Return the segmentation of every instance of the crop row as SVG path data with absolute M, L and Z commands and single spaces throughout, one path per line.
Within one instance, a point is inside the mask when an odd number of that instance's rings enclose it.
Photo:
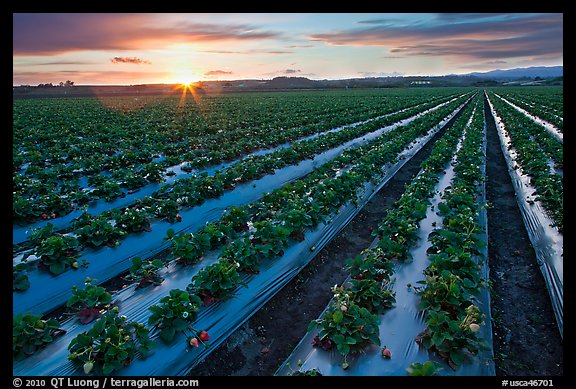
M 193 124 L 186 121 L 179 124 L 182 128 L 164 128 L 171 120 L 165 116 L 170 107 L 165 101 L 160 111 L 157 107 L 146 107 L 147 119 L 137 120 L 139 116 L 132 118 L 127 114 L 112 113 L 95 102 L 95 106 L 66 107 L 67 101 L 15 101 L 14 116 L 14 169 L 23 171 L 14 172 L 14 220 L 25 224 L 38 219 L 44 214 L 46 218 L 59 217 L 98 198 L 110 201 L 144 185 L 164 180 L 166 168 L 188 161 L 187 168 L 201 168 L 232 159 L 260 148 L 277 145 L 332 128 L 376 116 L 378 112 L 394 112 L 397 108 L 422 102 L 404 97 L 389 101 L 372 101 L 371 106 L 358 109 L 343 108 L 344 101 L 336 99 L 332 107 L 335 111 L 314 115 L 314 108 L 310 108 L 312 117 L 316 118 L 316 124 L 308 123 L 292 128 L 288 127 L 292 122 L 286 119 L 273 125 L 255 123 L 249 128 L 212 133 L 192 130 Z M 249 110 L 238 112 L 230 107 L 222 110 L 235 119 L 246 115 Z M 82 188 L 80 177 L 87 175 L 90 188 Z M 284 110 L 291 106 L 283 103 L 281 114 L 277 112 L 279 117 L 286 116 Z M 83 108 L 83 117 L 78 117 L 78 108 Z M 148 118 L 151 112 L 157 114 L 155 119 Z M 207 120 L 197 111 L 195 115 Z M 214 125 L 199 123 L 200 127 Z M 254 101 L 246 98 L 248 104 Z M 62 103 L 62 107 L 52 105 Z
M 285 248 L 293 231 L 286 226 L 287 215 L 300 210 L 304 205 L 306 210 L 314 211 L 301 216 L 305 221 L 312 214 L 318 223 L 345 203 L 355 198 L 356 189 L 364 182 L 374 179 L 375 168 L 393 160 L 395 155 L 411 143 L 414 138 L 427 132 L 430 127 L 429 119 L 425 117 L 414 122 L 402 131 L 395 131 L 395 138 L 389 137 L 388 142 L 379 144 L 371 153 L 349 161 L 356 163 L 349 170 L 343 171 L 334 166 L 325 165 L 304 179 L 286 185 L 283 189 L 274 191 L 253 206 L 258 212 L 260 220 L 248 221 L 237 230 L 248 230 L 248 241 L 244 238 L 239 238 L 230 243 L 222 252 L 237 244 L 247 244 L 258 256 L 257 262 L 265 258 L 274 259 Z M 230 295 L 231 289 L 230 285 L 239 286 L 239 271 L 254 272 L 256 263 L 243 267 L 240 262 L 243 258 L 239 256 L 232 259 L 225 257 L 230 254 L 229 250 L 219 261 L 200 270 L 192 279 L 187 291 L 180 290 L 168 293 L 160 285 L 154 292 L 166 294 L 158 308 L 149 307 L 153 313 L 149 318 L 149 323 L 159 329 L 162 339 L 167 340 L 175 333 L 189 330 L 188 326 L 193 320 L 200 297 L 204 297 L 204 303 L 209 304 L 218 298 L 223 299 Z M 70 343 L 71 348 L 90 345 L 98 343 L 95 339 L 106 326 L 95 322 L 96 331 L 87 331 Z M 89 362 L 99 371 L 112 372 L 118 364 L 110 360 L 105 369 L 101 358 L 88 361 L 82 360 L 85 366 Z M 191 347 L 195 347 L 201 339 L 202 331 L 195 331 L 186 338 Z M 172 310 L 183 306 L 181 298 L 186 300 L 184 306 L 190 307 L 186 314 L 175 316 Z M 110 313 L 98 320 L 110 321 Z M 71 353 L 78 355 L 91 355 L 81 351 Z M 186 320 L 174 322 L 177 316 Z M 277 204 L 278 210 L 271 209 L 273 204 Z M 306 228 L 312 228 L 306 221 Z M 126 362 L 125 358 L 116 362 Z M 349 152 L 360 152 L 356 149 Z
M 479 213 L 483 205 L 484 172 L 482 168 L 485 157 L 483 150 L 484 138 L 482 109 L 477 109 L 458 153 L 454 169 L 455 175 L 450 186 L 443 192 L 443 202 L 438 204 L 438 210 L 443 219 L 442 226 L 431 233 L 428 239 L 432 244 L 428 250 L 429 265 L 424 272 L 425 278 L 423 286 L 415 288 L 420 298 L 420 309 L 425 312 L 426 329 L 418 336 L 418 342 L 428 350 L 437 352 L 440 356 L 449 361 L 449 365 L 457 367 L 463 363 L 467 355 L 476 355 L 484 346 L 478 336 L 484 317 L 477 303 L 477 297 L 482 287 L 486 287 L 487 280 L 482 280 L 481 267 L 483 258 L 481 250 L 487 245 L 481 234 L 485 231 L 480 224 Z
M 53 224 L 59 231 L 69 227 L 73 219 L 81 214 L 82 210 L 89 212 L 93 215 L 97 215 L 104 211 L 116 208 L 120 209 L 134 204 L 138 200 L 150 195 L 160 188 L 165 191 L 170 191 L 171 187 L 165 187 L 165 185 L 192 175 L 199 175 L 205 172 L 210 175 L 217 171 L 216 167 L 202 169 L 193 173 L 187 173 L 189 169 L 181 164 L 170 168 L 166 176 L 166 183 L 162 187 L 159 183 L 146 185 L 142 187 L 129 190 L 127 194 L 122 190 L 122 183 L 107 180 L 103 175 L 97 175 L 89 178 L 96 177 L 102 187 L 100 193 L 105 193 L 110 200 L 117 196 L 115 200 L 111 203 L 100 200 L 91 200 L 88 205 L 81 206 L 76 203 L 65 203 L 68 195 L 60 196 L 55 196 L 58 202 L 75 211 L 65 215 L 55 213 L 50 216 L 44 214 L 40 215 L 46 219 L 27 226 L 14 226 L 13 243 L 18 244 L 26 240 L 37 229 Z M 38 213 L 42 211 L 42 201 L 36 202 L 21 198 L 14 201 L 14 212 L 23 215 L 27 213 Z M 434 106 L 434 102 L 426 102 L 415 106 L 375 117 L 364 121 L 356 122 L 351 126 L 355 126 L 388 116 L 400 117 L 399 114 L 404 113 L 405 115 Z M 291 146 L 291 143 L 286 143 L 275 148 L 264 150 L 244 156 L 239 162 L 222 164 L 218 169 L 224 169 L 233 164 L 235 168 L 242 167 L 242 160 L 259 155 L 265 155 Z M 333 132 L 341 131 L 349 127 L 344 126 L 331 129 L 325 132 L 320 132 L 301 139 L 308 140 Z M 15 176 L 13 185 L 15 190 L 25 191 L 25 185 L 21 176 Z M 124 180 L 132 180 L 133 176 L 124 172 L 122 176 Z M 138 185 L 142 185 L 148 181 L 143 178 Z M 164 177 L 160 177 L 156 181 L 164 181 Z M 92 192 L 86 192 L 90 198 Z
M 543 89 L 538 88 L 537 90 L 528 89 L 524 88 L 519 90 L 515 89 L 494 88 L 493 91 L 502 95 L 520 107 L 553 124 L 562 132 L 563 130 L 563 94 L 561 88 Z
M 510 138 L 511 144 L 507 145 L 509 149 L 514 149 L 517 154 L 517 162 L 522 171 L 530 177 L 531 183 L 536 189 L 536 200 L 541 201 L 558 230 L 563 231 L 563 178 L 550 167 L 550 158 L 560 170 L 563 166 L 563 149 L 561 144 L 554 139 L 540 126 L 534 123 L 499 99 L 494 97 L 493 93 L 488 92 L 492 106 L 498 116 L 498 121 L 504 125 L 504 129 Z
M 425 218 L 427 209 L 440 175 L 452 156 L 468 120 L 472 108 L 470 104 L 453 125 L 433 147 L 430 157 L 423 162 L 421 171 L 407 187 L 405 192 L 389 211 L 372 234 L 379 238 L 376 248 L 364 250 L 363 255 L 348 260 L 349 281 L 343 286 L 333 288 L 334 297 L 329 308 L 320 319 L 311 321 L 308 332 L 320 325 L 320 333 L 314 338 L 313 346 L 328 350 L 334 347 L 344 356 L 343 368 L 347 369 L 349 365 L 346 357 L 350 354 L 357 354 L 371 344 L 380 345 L 379 328 L 379 314 L 383 314 L 385 309 L 393 306 L 395 294 L 390 287 L 390 278 L 393 272 L 395 262 L 409 260 L 409 249 L 416 241 L 419 221 Z M 383 358 L 391 358 L 391 352 L 385 346 L 381 351 Z
M 115 246 L 130 233 L 141 232 L 149 229 L 152 218 L 165 218 L 170 222 L 182 221 L 179 211 L 184 207 L 191 207 L 199 205 L 209 198 L 217 198 L 226 190 L 231 190 L 239 182 L 245 182 L 253 180 L 289 164 L 294 164 L 301 160 L 309 158 L 320 152 L 375 130 L 405 116 L 405 114 L 398 114 L 335 133 L 331 133 L 315 139 L 298 143 L 292 148 L 286 149 L 264 156 L 255 157 L 239 163 L 222 173 L 217 172 L 214 176 L 201 175 L 178 181 L 175 185 L 163 187 L 163 191 L 137 202 L 135 206 L 119 210 L 115 209 L 101 213 L 97 218 L 85 213 L 75 222 L 73 233 L 69 234 L 56 233 L 48 226 L 32 235 L 28 243 L 32 248 L 25 256 L 33 254 L 40 259 L 40 266 L 48 268 L 53 274 L 59 274 L 70 268 L 78 268 L 80 251 L 85 247 L 96 248 L 105 245 Z M 15 269 L 15 285 L 23 289 L 28 285 L 24 280 L 24 264 Z

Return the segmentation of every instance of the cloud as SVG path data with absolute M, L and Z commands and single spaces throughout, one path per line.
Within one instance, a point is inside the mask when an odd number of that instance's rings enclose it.
M 284 69 L 284 74 L 294 74 L 299 73 L 302 71 L 299 69 L 286 69 L 285 71 Z
M 110 60 L 110 61 L 115 64 L 123 63 L 138 64 L 151 64 L 151 62 L 150 61 L 141 59 L 136 57 L 115 57 Z
M 18 63 L 18 67 L 23 66 L 23 67 L 30 66 L 43 66 L 64 65 L 92 65 L 97 64 L 97 62 L 83 61 L 68 61 L 63 60 L 59 61 L 49 61 L 45 62 L 23 63 Z
M 204 72 L 204 76 L 209 77 L 216 77 L 226 75 L 230 75 L 234 73 L 230 71 L 216 70 L 211 70 L 205 73 Z
M 199 52 L 215 54 L 238 54 L 242 55 L 261 54 L 271 54 L 276 55 L 293 54 L 293 51 L 274 50 L 262 49 L 252 49 L 250 50 L 239 51 L 223 50 L 199 50 Z
M 367 77 L 365 78 L 374 77 L 400 77 L 404 76 L 404 73 L 396 72 L 357 72 L 363 77 Z
M 441 15 L 429 22 L 415 22 L 410 25 L 382 25 L 386 20 L 375 20 L 367 27 L 313 34 L 309 39 L 330 45 L 363 46 L 382 46 L 388 48 L 390 53 L 404 57 L 443 56 L 459 58 L 488 60 L 493 59 L 532 56 L 554 56 L 561 57 L 563 52 L 563 23 L 562 14 L 543 14 L 531 15 L 517 14 L 504 20 L 497 14 L 487 16 L 476 14 L 460 14 L 458 15 Z M 458 23 L 450 23 L 449 20 L 458 20 Z M 468 15 L 465 19 L 462 15 Z
M 316 47 L 313 45 L 291 45 L 287 46 L 284 46 L 289 49 L 300 48 L 311 48 Z
M 87 50 L 125 50 L 163 48 L 168 44 L 210 42 L 249 41 L 280 38 L 280 32 L 263 30 L 250 24 L 219 24 L 181 20 L 176 23 L 161 14 L 103 14 L 95 13 L 77 14 L 69 13 L 65 14 L 51 13 L 40 14 L 29 13 L 23 14 L 13 14 L 13 55 L 44 55 Z

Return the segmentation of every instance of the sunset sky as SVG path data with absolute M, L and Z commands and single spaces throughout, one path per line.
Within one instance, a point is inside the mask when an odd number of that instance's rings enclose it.
M 252 14 L 106 14 L 102 13 L 66 14 L 51 13 L 37 14 L 13 14 L 13 85 L 53 83 L 70 80 L 79 85 L 170 83 L 204 80 L 269 79 L 279 76 L 300 76 L 315 79 L 332 79 L 397 75 L 445 75 L 521 67 L 563 65 L 563 15 L 550 13 L 538 14 L 453 13 L 443 14 L 378 14 L 374 13 Z

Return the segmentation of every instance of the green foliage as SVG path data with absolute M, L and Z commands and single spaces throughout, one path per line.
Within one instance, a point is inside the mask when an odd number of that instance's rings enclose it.
M 240 265 L 236 262 L 221 258 L 218 262 L 202 269 L 193 277 L 191 283 L 188 285 L 187 290 L 200 296 L 221 299 L 229 298 L 240 283 L 240 276 L 237 270 Z
M 160 330 L 159 335 L 162 341 L 168 343 L 172 341 L 177 332 L 185 331 L 188 327 L 188 323 L 194 320 L 199 309 L 201 302 L 199 297 L 186 291 L 174 289 L 170 291 L 169 295 L 164 297 L 160 300 L 160 304 L 149 307 L 149 309 L 152 313 L 148 321 L 150 325 L 152 325 Z
M 85 371 L 93 370 L 96 375 L 109 375 L 131 364 L 137 355 L 147 356 L 150 352 L 153 344 L 149 337 L 149 330 L 143 325 L 133 321 L 128 321 L 125 316 L 119 316 L 116 308 L 105 314 L 95 322 L 91 329 L 76 336 L 70 343 L 68 347 L 69 352 L 68 359 L 72 361 L 78 366 L 84 366 Z
M 36 316 L 28 313 L 24 315 L 20 314 L 13 317 L 13 359 L 19 361 L 34 353 L 37 350 L 52 342 L 56 336 L 63 334 L 65 331 L 58 328 L 59 324 L 55 319 L 42 320 L 41 316 Z
M 35 254 L 40 258 L 40 262 L 44 265 L 47 266 L 51 273 L 57 275 L 72 267 L 79 255 L 79 243 L 77 238 L 67 235 L 63 235 L 57 234 L 43 240 L 37 248 Z
M 434 361 L 428 361 L 423 364 L 417 362 L 413 363 L 406 369 L 410 377 L 411 376 L 437 376 L 438 371 L 443 370 L 440 364 Z
M 164 279 L 163 277 L 158 274 L 159 270 L 166 266 L 163 261 L 158 259 L 150 260 L 143 260 L 138 256 L 132 258 L 132 265 L 129 270 L 130 274 L 124 278 L 130 282 L 138 282 L 138 287 L 142 287 L 151 284 L 156 285 L 160 285 Z

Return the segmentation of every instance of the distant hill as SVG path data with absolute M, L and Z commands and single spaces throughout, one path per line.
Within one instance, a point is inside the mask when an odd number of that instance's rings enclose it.
M 512 80 L 522 78 L 532 78 L 539 77 L 544 79 L 547 78 L 563 77 L 563 66 L 555 66 L 549 67 L 541 66 L 537 67 L 517 68 L 505 70 L 496 70 L 485 72 L 477 72 L 466 74 L 468 76 L 474 76 L 482 78 L 488 78 L 498 80 Z

